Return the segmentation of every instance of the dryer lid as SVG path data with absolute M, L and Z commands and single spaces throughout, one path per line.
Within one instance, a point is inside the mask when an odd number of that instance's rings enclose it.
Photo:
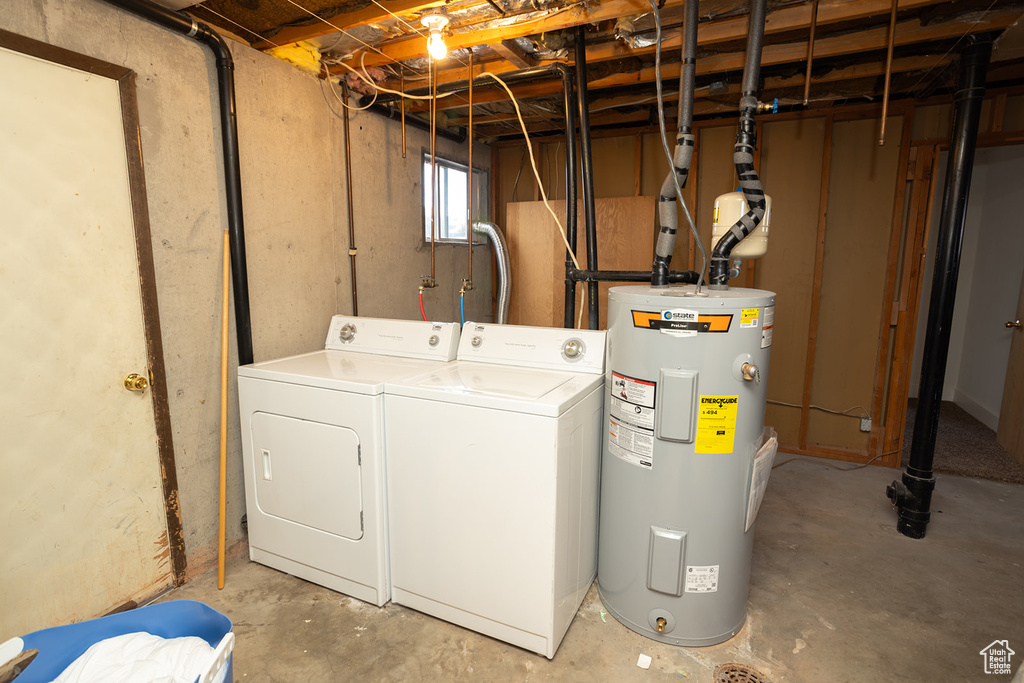
M 603 383 L 603 375 L 574 372 L 563 372 L 504 366 L 478 362 L 459 361 L 437 367 L 426 373 L 386 383 L 386 393 L 416 398 L 554 417 L 559 416 L 595 388 Z
M 322 350 L 305 354 L 238 367 L 238 376 L 372 395 L 383 394 L 385 383 L 429 370 L 442 363 L 434 361 L 329 350 Z

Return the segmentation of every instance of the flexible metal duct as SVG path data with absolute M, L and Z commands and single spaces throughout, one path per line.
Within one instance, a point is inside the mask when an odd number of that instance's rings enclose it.
M 497 301 L 496 322 L 502 324 L 507 322 L 511 288 L 510 257 L 508 247 L 497 225 L 489 222 L 473 222 L 473 233 L 486 236 L 489 240 L 497 263 L 499 283 Z

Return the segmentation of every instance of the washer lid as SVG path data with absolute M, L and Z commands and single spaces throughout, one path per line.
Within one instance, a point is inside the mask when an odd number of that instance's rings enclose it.
M 385 382 L 422 373 L 442 363 L 434 361 L 330 350 L 321 350 L 305 354 L 238 367 L 239 376 L 373 395 L 383 393 Z
M 557 417 L 604 382 L 604 376 L 586 373 L 553 371 L 504 366 L 481 362 L 459 361 L 439 366 L 429 372 L 388 382 L 385 393 L 470 406 L 476 406 L 553 417 Z

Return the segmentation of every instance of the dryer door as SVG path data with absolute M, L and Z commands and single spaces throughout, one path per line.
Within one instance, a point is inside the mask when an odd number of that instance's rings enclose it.
M 263 513 L 345 538 L 359 540 L 363 534 L 359 440 L 356 432 L 348 428 L 257 411 L 252 416 L 253 463 L 257 505 Z

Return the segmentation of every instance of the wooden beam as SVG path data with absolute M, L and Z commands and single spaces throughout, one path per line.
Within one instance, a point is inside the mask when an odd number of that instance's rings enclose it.
M 306 26 L 286 26 L 272 36 L 273 43 L 266 41 L 259 41 L 252 43 L 252 47 L 263 51 L 277 46 L 318 37 L 336 32 L 340 29 L 348 29 L 392 18 L 390 12 L 398 15 L 415 13 L 445 4 L 443 0 L 382 0 L 379 5 L 375 3 L 367 3 L 363 8 L 349 12 L 344 12 L 326 18 L 327 22 L 319 22 Z M 304 19 L 308 16 L 303 14 L 300 18 Z
M 537 60 L 533 57 L 524 51 L 512 40 L 503 40 L 489 45 L 490 48 L 520 69 L 529 68 L 537 65 Z
M 450 50 L 485 44 L 500 43 L 514 38 L 562 30 L 585 24 L 616 19 L 620 16 L 648 12 L 649 3 L 632 0 L 608 0 L 589 11 L 580 6 L 542 18 L 492 29 L 474 30 L 472 26 L 459 27 L 445 40 Z M 819 5 L 816 25 L 821 26 L 862 19 L 888 13 L 892 4 L 886 0 L 826 0 Z M 422 36 L 412 36 L 379 46 L 380 52 L 366 52 L 366 66 L 425 57 L 427 40 Z M 698 46 L 704 46 L 745 39 L 749 20 L 746 15 L 702 23 L 698 36 Z M 766 20 L 766 35 L 808 29 L 811 19 L 810 4 L 795 4 L 782 7 L 770 13 Z M 656 47 L 634 48 L 621 41 L 611 40 L 587 48 L 588 63 L 653 54 Z M 949 0 L 900 0 L 898 9 L 906 11 L 943 3 Z M 662 41 L 662 52 L 681 49 L 681 35 L 676 34 Z M 684 0 L 666 0 L 665 7 L 681 6 Z
M 853 33 L 816 39 L 814 49 L 814 59 L 843 56 L 887 48 L 888 25 Z M 895 45 L 902 46 L 923 42 L 962 37 L 966 26 L 959 20 L 923 26 L 915 19 L 897 24 Z M 770 45 L 763 48 L 762 67 L 801 62 L 806 58 L 807 40 L 798 42 Z M 654 83 L 655 69 L 650 67 L 633 72 L 619 73 L 589 81 L 588 86 L 591 91 L 639 84 Z M 703 57 L 697 60 L 697 75 L 707 75 L 743 70 L 744 53 L 737 52 Z M 968 26 L 973 34 L 1002 30 L 1019 16 L 1014 10 L 991 11 L 983 20 Z M 554 80 L 513 89 L 517 97 L 534 97 L 551 96 L 561 91 L 561 84 Z M 480 104 L 505 99 L 505 93 L 497 89 L 489 89 L 474 98 Z M 679 79 L 680 64 L 663 65 L 662 80 Z M 442 110 L 465 105 L 465 101 L 455 96 L 439 101 L 438 108 Z M 483 65 L 483 70 L 491 71 L 489 63 Z

